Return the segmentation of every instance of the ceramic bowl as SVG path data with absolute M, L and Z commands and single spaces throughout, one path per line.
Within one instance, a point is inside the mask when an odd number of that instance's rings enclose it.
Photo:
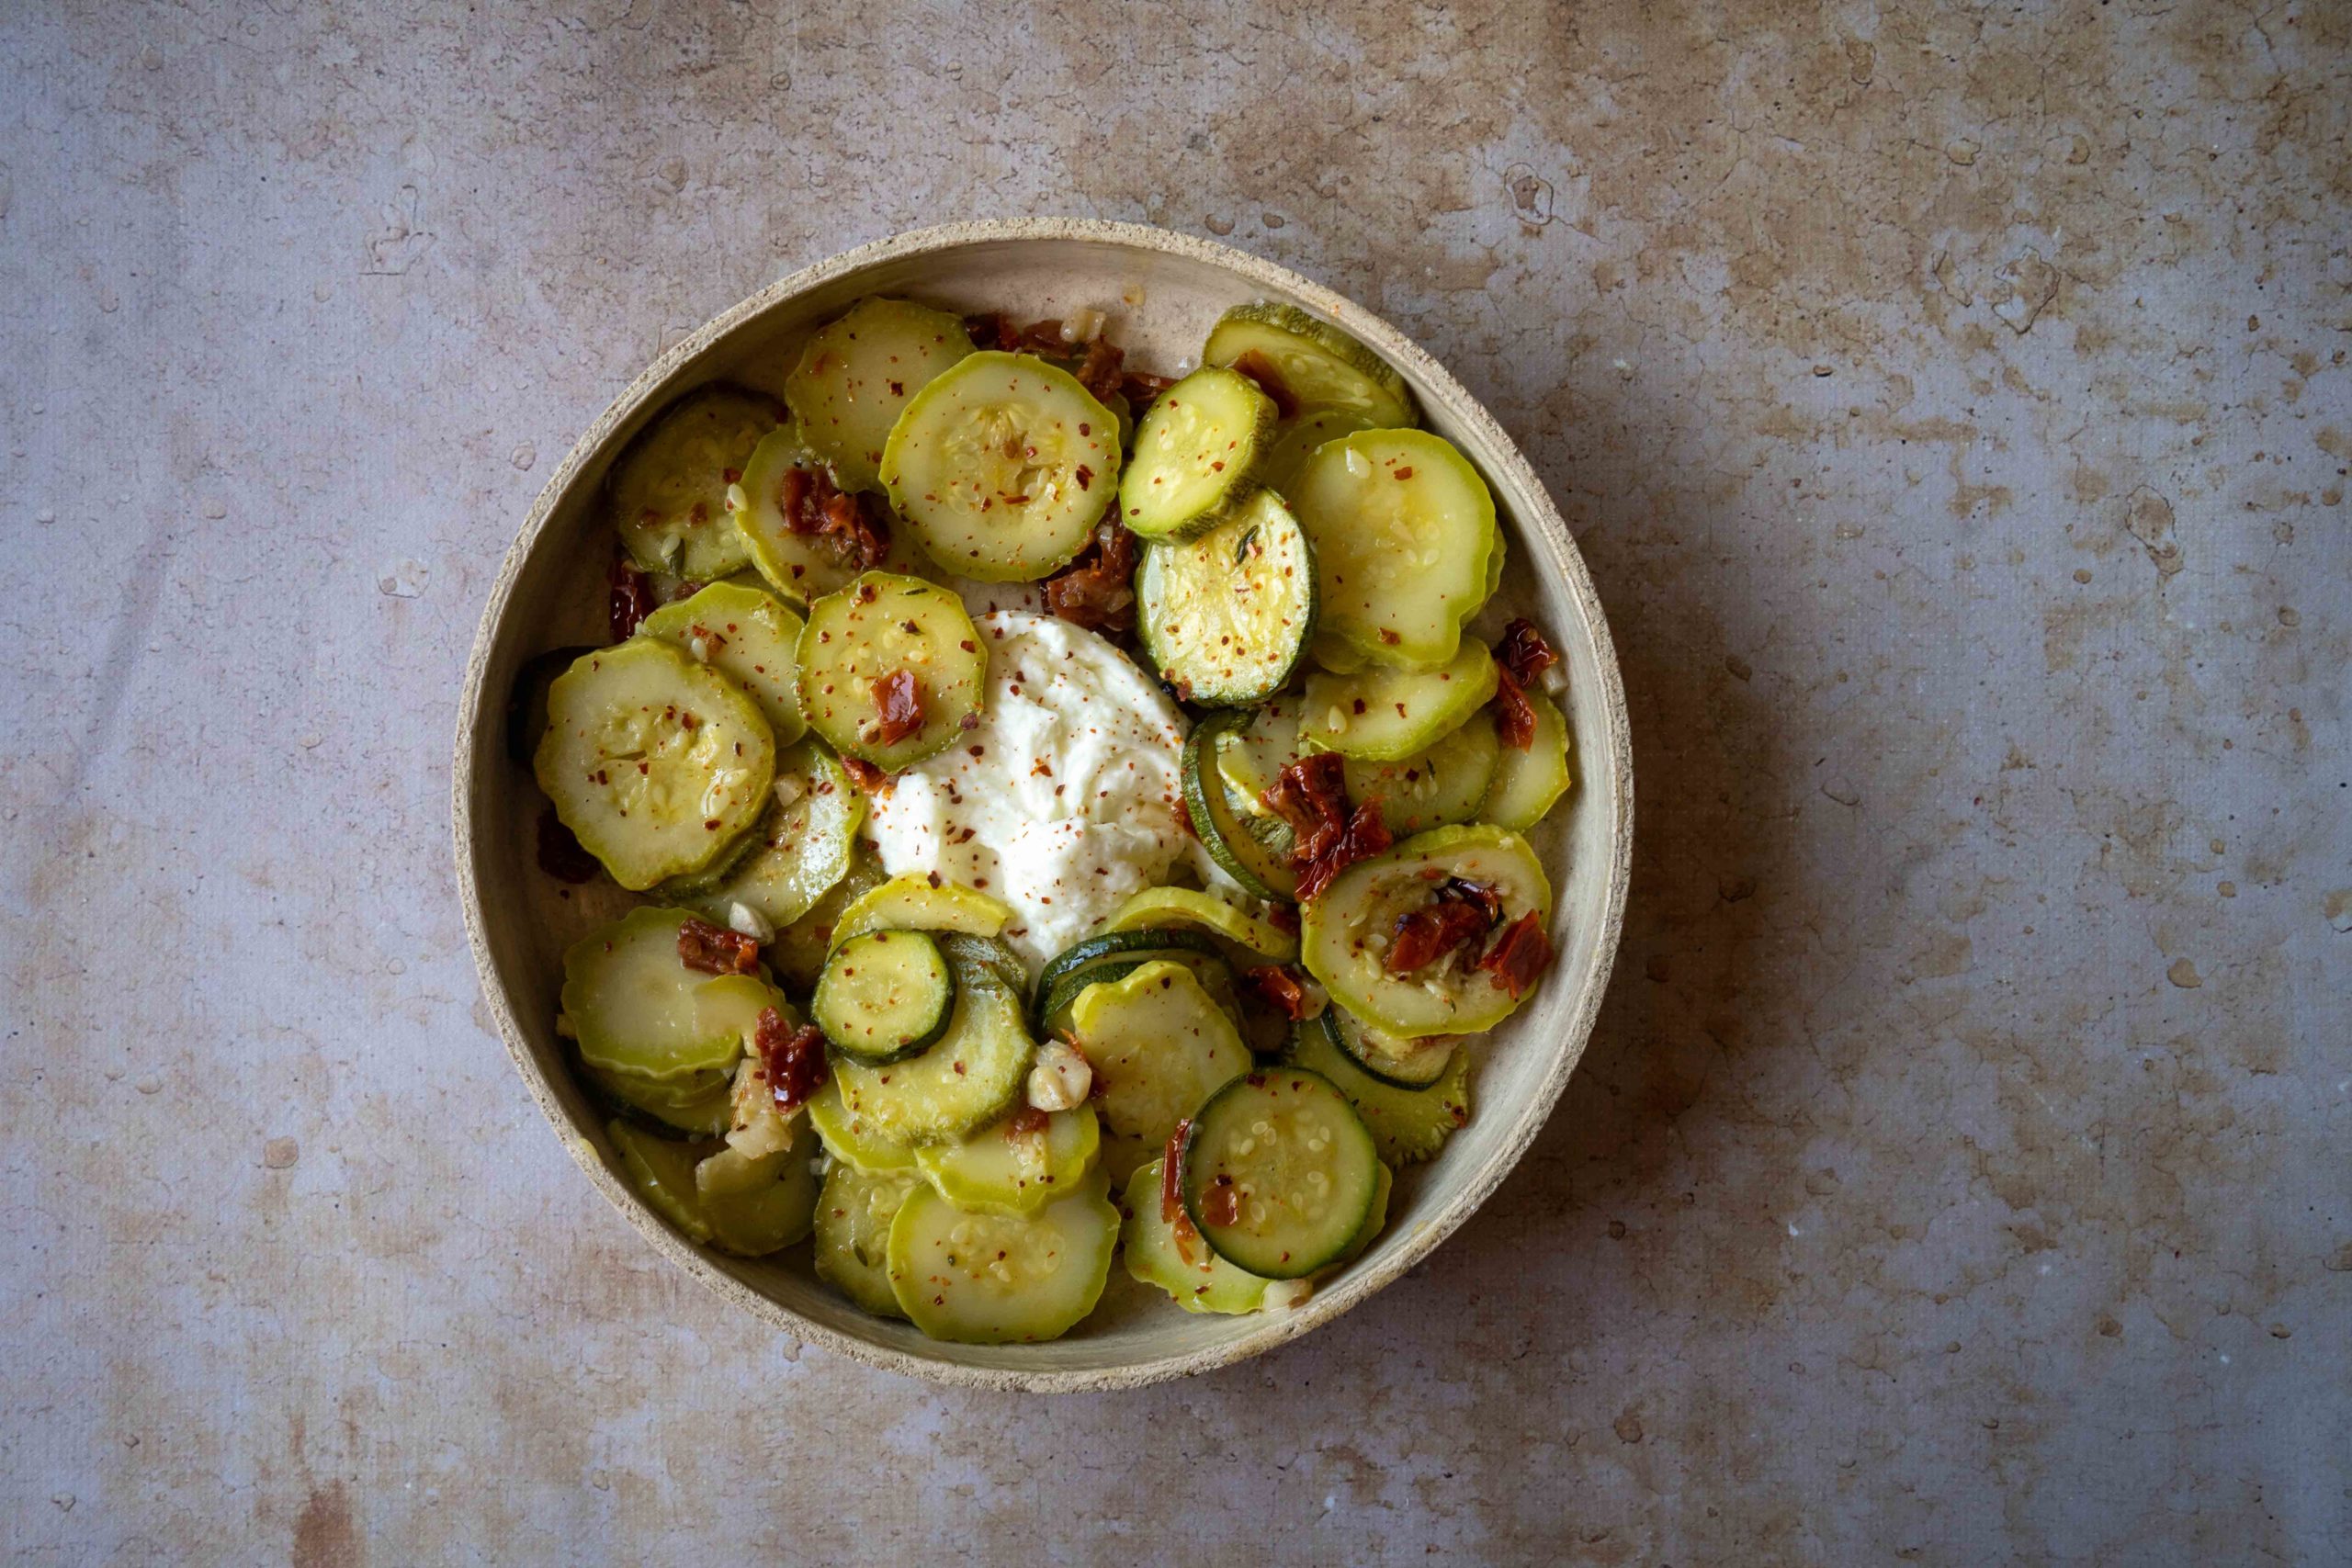
M 600 416 L 555 470 L 508 554 L 490 596 L 467 675 L 454 766 L 454 825 L 459 888 L 483 990 L 521 1077 L 587 1177 L 664 1258 L 779 1330 L 866 1363 L 950 1382 L 1043 1393 L 1134 1386 L 1229 1365 L 1330 1323 L 1426 1257 L 1490 1195 L 1537 1135 L 1586 1044 L 1611 965 L 1627 887 L 1632 834 L 1630 748 L 1621 680 L 1600 606 L 1573 540 L 1525 458 L 1490 416 L 1435 359 L 1362 307 L 1289 271 L 1234 249 L 1144 226 L 1028 219 L 926 229 L 859 248 L 788 276 L 701 327 L 661 357 Z M 1387 1230 L 1369 1252 L 1293 1310 L 1239 1317 L 1186 1314 L 1115 1267 L 1101 1309 L 1065 1339 L 1036 1346 L 974 1347 L 928 1341 L 906 1324 L 867 1316 L 813 1276 L 804 1247 L 774 1260 L 743 1261 L 696 1248 L 636 1196 L 554 1031 L 563 945 L 627 901 L 613 889 L 564 896 L 534 864 L 537 791 L 503 746 L 504 705 L 520 665 L 557 645 L 601 641 L 611 536 L 595 502 L 605 470 L 630 436 L 678 394 L 718 377 L 777 387 L 807 333 L 866 294 L 904 295 L 959 310 L 1002 310 L 1023 321 L 1100 308 L 1133 365 L 1167 373 L 1187 365 L 1222 310 L 1254 299 L 1287 301 L 1337 324 L 1373 347 L 1409 380 L 1430 426 L 1465 452 L 1488 479 L 1506 522 L 1512 561 L 1500 599 L 1480 622 L 1489 636 L 1510 614 L 1532 614 L 1564 654 L 1577 784 L 1537 838 L 1555 889 L 1557 963 L 1530 1003 L 1478 1049 L 1474 1115 L 1435 1162 L 1400 1173 Z

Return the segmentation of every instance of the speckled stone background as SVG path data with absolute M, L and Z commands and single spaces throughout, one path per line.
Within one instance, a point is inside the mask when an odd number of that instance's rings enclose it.
M 937 1559 L 1026 1562 L 2339 1562 L 2352 1557 L 2352 758 L 2348 754 L 2352 15 L 2340 4 L 1194 6 L 553 6 L 332 8 L 10 5 L 0 15 L 0 524 L 13 571 L 0 633 L 6 999 L 0 1122 L 0 1550 L 32 1563 Z M 667 341 L 776 276 L 850 243 L 951 218 L 1039 213 L 1127 218 L 1225 237 L 1365 299 L 1444 357 L 1527 445 L 1578 533 L 1613 619 L 1637 729 L 1640 843 L 1621 970 L 1587 1063 L 1528 1163 L 1428 1268 L 1306 1342 L 1216 1377 L 1135 1394 L 1046 1402 L 936 1391 L 784 1342 L 666 1274 L 576 1175 L 486 1027 L 453 897 L 446 801 L 457 682 L 488 581 L 537 488 L 578 431 Z

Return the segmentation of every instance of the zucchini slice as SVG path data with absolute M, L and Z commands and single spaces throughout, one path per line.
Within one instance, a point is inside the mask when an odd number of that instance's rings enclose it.
M 1325 443 L 1377 426 L 1361 411 L 1340 408 L 1322 408 L 1304 412 L 1280 427 L 1262 461 L 1260 479 L 1267 487 L 1286 494 L 1307 458 Z
M 1553 896 L 1540 863 L 1523 838 L 1487 826 L 1456 826 L 1427 831 L 1344 870 L 1303 912 L 1302 960 L 1338 1002 L 1385 1032 L 1406 1038 L 1476 1032 L 1494 1027 L 1515 1011 L 1521 1001 L 1490 976 L 1449 958 L 1402 976 L 1389 974 L 1383 963 L 1399 919 L 1424 908 L 1449 878 L 1489 888 L 1499 901 L 1503 926 L 1532 911 L 1548 924 Z
M 778 930 L 775 941 L 765 948 L 766 958 L 786 985 L 801 993 L 812 988 L 819 980 L 842 914 L 860 897 L 888 880 L 870 849 L 853 837 L 848 867 L 838 881 L 801 917 Z
M 797 533 L 786 523 L 781 495 L 788 470 L 819 468 L 823 461 L 806 445 L 797 428 L 786 425 L 763 438 L 743 468 L 740 482 L 728 490 L 726 502 L 752 567 L 766 583 L 798 607 L 848 585 L 862 570 L 851 547 L 836 536 Z
M 1279 818 L 1246 818 L 1237 811 L 1231 795 L 1222 782 L 1217 763 L 1227 739 L 1248 721 L 1244 714 L 1230 712 L 1207 716 L 1191 731 L 1182 756 L 1181 775 L 1187 814 L 1196 834 L 1215 863 L 1251 896 L 1285 901 L 1295 897 L 1296 876 L 1291 865 L 1287 830 L 1280 838 L 1259 826 L 1264 820 L 1282 828 Z
M 831 1080 L 808 1103 L 808 1121 L 833 1158 L 866 1174 L 911 1173 L 915 1171 L 914 1147 L 910 1143 L 883 1135 L 865 1117 L 851 1111 L 842 1101 L 837 1084 Z
M 986 351 L 972 354 L 941 374 L 910 400 L 893 426 L 879 467 L 881 479 L 917 542 L 941 570 L 954 575 L 990 582 L 1035 581 L 1068 564 L 1083 548 L 1117 490 L 1121 463 L 1117 418 L 1069 374 L 1032 355 Z
M 1331 1006 L 1320 1016 L 1331 1039 L 1349 1058 L 1370 1076 L 1385 1083 L 1405 1089 L 1424 1089 L 1445 1076 L 1459 1044 L 1455 1037 L 1440 1035 L 1410 1040 L 1390 1035 L 1366 1024 L 1343 1009 Z
M 836 750 L 893 773 L 944 750 L 982 706 L 989 654 L 961 600 L 952 591 L 919 579 L 874 570 L 813 604 L 797 648 L 798 696 L 808 723 Z
M 1179 540 L 1193 537 L 1229 514 L 1259 484 L 1254 473 L 1277 422 L 1275 405 L 1253 382 L 1238 372 L 1211 367 L 1195 371 L 1165 390 L 1152 404 L 1138 427 L 1119 489 L 1120 519 L 1130 531 L 1144 538 Z
M 616 1119 L 605 1129 L 621 1159 L 623 1171 L 649 1204 L 691 1239 L 707 1245 L 713 1239 L 711 1227 L 699 1201 L 694 1178 L 697 1156 L 695 1145 L 656 1135 Z
M 1257 355 L 1244 369 L 1271 368 L 1291 399 L 1305 408 L 1329 406 L 1357 411 L 1381 427 L 1406 427 L 1418 423 L 1411 396 L 1403 377 L 1358 340 L 1295 306 L 1260 301 L 1228 310 L 1210 333 L 1203 352 L 1203 364 L 1230 367 L 1249 355 Z
M 661 888 L 663 896 L 697 910 L 716 924 L 733 926 L 740 908 L 779 932 L 807 916 L 850 872 L 865 803 L 837 759 L 815 740 L 805 740 L 778 755 L 770 808 L 747 838 L 741 858 L 715 863 L 718 872 L 671 880 Z
M 1225 1085 L 1192 1119 L 1180 1144 L 1182 1194 L 1185 1210 L 1204 1240 L 1223 1258 L 1267 1279 L 1299 1279 L 1343 1259 L 1371 1214 L 1382 1168 L 1374 1139 L 1350 1101 L 1328 1078 L 1297 1066 L 1278 1066 L 1250 1073 Z
M 1393 838 L 1401 839 L 1435 827 L 1468 822 L 1481 816 L 1481 806 L 1497 773 L 1499 747 L 1491 716 L 1476 711 L 1457 728 L 1415 754 L 1393 761 L 1371 762 L 1349 759 L 1344 764 L 1345 787 L 1351 801 L 1379 800 L 1382 818 Z
M 1183 948 L 1164 947 L 1136 952 L 1087 967 L 1063 979 L 1050 993 L 1040 992 L 1037 1012 L 1041 1034 L 1058 1038 L 1074 1032 L 1071 1016 L 1078 998 L 1091 986 L 1123 979 L 1148 963 L 1158 961 L 1177 963 L 1192 970 L 1203 987 L 1239 1024 L 1242 1021 L 1238 1000 L 1234 991 L 1231 971 L 1223 958 Z M 1189 931 L 1167 933 L 1189 937 Z
M 1129 897 L 1112 917 L 1105 928 L 1106 933 L 1159 931 L 1170 927 L 1193 926 L 1228 940 L 1271 963 L 1287 963 L 1297 957 L 1297 937 L 1216 894 L 1172 886 L 1145 889 Z
M 831 940 L 831 950 L 837 951 L 852 939 L 885 930 L 958 932 L 979 938 L 995 938 L 1013 916 L 1011 908 L 994 897 L 954 883 L 933 883 L 927 875 L 909 874 L 891 879 L 865 893 L 842 911 Z
M 1021 1126 L 1012 1116 L 982 1127 L 957 1143 L 921 1147 L 915 1152 L 918 1166 L 935 1190 L 967 1213 L 1028 1214 L 1076 1189 L 1096 1160 L 1100 1146 L 1099 1122 L 1092 1106 L 1082 1104 L 1072 1110 L 1051 1112 L 1040 1127 Z
M 1338 1043 L 1338 1025 L 1326 1023 L 1333 1009 L 1320 1018 L 1301 1021 L 1295 1030 L 1287 1059 L 1298 1066 L 1321 1074 L 1350 1100 L 1370 1131 L 1384 1162 L 1400 1167 L 1434 1158 L 1454 1131 L 1467 1122 L 1471 1112 L 1469 1051 L 1457 1046 L 1446 1055 L 1444 1073 L 1430 1086 L 1417 1089 L 1385 1083 L 1363 1069 Z
M 938 943 L 924 931 L 876 931 L 855 937 L 835 948 L 812 995 L 809 1015 L 836 1051 L 867 1066 L 881 1066 L 918 1055 L 945 1032 L 957 990 L 955 975 Z
M 1317 619 L 1317 559 L 1306 532 L 1278 495 L 1260 490 L 1231 515 L 1189 543 L 1148 543 L 1136 578 L 1140 635 L 1154 665 L 1187 701 L 1212 706 L 1242 706 L 1263 701 L 1286 685 L 1303 658 Z
M 576 942 L 566 951 L 560 1006 L 571 1023 L 582 1061 L 605 1074 L 665 1081 L 682 1098 L 696 1098 L 711 1074 L 722 1075 L 733 1066 L 764 1007 L 789 1011 L 784 998 L 762 979 L 746 974 L 714 976 L 684 966 L 678 953 L 678 931 L 691 916 L 683 910 L 641 907 Z
M 636 1074 L 602 1070 L 582 1061 L 581 1069 L 594 1089 L 615 1108 L 653 1121 L 669 1135 L 715 1137 L 726 1132 L 732 1120 L 730 1077 L 723 1071 L 701 1071 L 663 1078 L 649 1078 Z
M 1189 931 L 1129 931 L 1102 933 L 1080 940 L 1047 962 L 1040 972 L 1035 992 L 1041 998 L 1064 987 L 1073 978 L 1112 962 L 1148 956 L 1177 956 L 1185 952 L 1218 961 L 1216 946 L 1204 935 Z
M 722 578 L 744 566 L 749 558 L 744 540 L 729 523 L 726 502 L 729 487 L 746 467 L 759 442 L 784 421 L 785 412 L 774 400 L 747 389 L 722 385 L 702 389 L 673 402 L 630 443 L 616 462 L 606 485 L 607 510 L 630 557 L 641 567 L 702 581 Z
M 1488 597 L 1492 558 L 1501 537 L 1490 491 L 1475 468 L 1444 439 L 1419 430 L 1373 430 L 1324 445 L 1304 464 L 1289 495 L 1315 547 L 1325 629 L 1343 649 L 1371 663 L 1403 669 L 1434 669 L 1449 663 L 1459 650 L 1462 628 Z
M 642 892 L 666 877 L 700 870 L 718 858 L 760 815 L 769 792 L 775 762 L 774 735 L 756 705 L 728 679 L 661 641 L 631 641 L 584 656 L 548 686 L 548 726 L 534 757 L 534 773 L 564 823 L 623 888 Z
M 918 1328 L 932 1338 L 985 1345 L 1056 1339 L 1092 1312 L 1107 1281 L 1119 1229 L 1119 1212 L 1107 1199 L 1107 1184 L 1099 1174 L 1032 1214 L 1015 1216 L 965 1213 L 927 1184 L 911 1189 L 893 1221 L 888 1253 L 891 1283 L 900 1308 Z
M 1272 1281 L 1243 1269 L 1216 1253 L 1187 1223 L 1181 1227 L 1165 1217 L 1162 1197 L 1164 1157 L 1139 1167 L 1128 1181 L 1121 1202 L 1125 1213 L 1122 1233 L 1124 1266 L 1136 1281 L 1165 1291 L 1178 1305 L 1193 1314 L 1244 1314 L 1266 1308 Z
M 830 463 L 842 487 L 856 490 L 879 490 L 879 462 L 893 425 L 907 403 L 938 375 L 974 351 L 960 317 L 901 299 L 869 297 L 811 336 L 784 386 L 785 396 L 809 446 Z
M 1302 759 L 1309 750 L 1301 742 L 1301 709 L 1298 698 L 1285 694 L 1250 712 L 1245 722 L 1227 725 L 1215 738 L 1214 755 L 1215 772 L 1238 820 L 1255 838 L 1287 855 L 1295 838 L 1290 827 L 1265 804 L 1265 795 L 1276 784 L 1284 769 Z
M 843 1162 L 834 1164 L 824 1179 L 814 1221 L 814 1263 L 817 1273 L 869 1314 L 895 1319 L 905 1316 L 889 1284 L 888 1254 L 890 1225 L 909 1192 L 919 1184 L 919 1178 L 908 1172 L 869 1174 Z
M 528 767 L 548 728 L 548 692 L 554 680 L 582 658 L 599 649 L 589 646 L 567 646 L 542 652 L 525 661 L 511 686 L 506 711 L 506 741 L 509 757 Z
M 1301 703 L 1300 737 L 1305 749 L 1334 750 L 1361 761 L 1387 761 L 1411 757 L 1457 728 L 1496 694 L 1499 675 L 1488 647 L 1474 637 L 1464 637 L 1453 657 L 1438 668 L 1419 671 L 1374 667 L 1349 676 L 1317 672 L 1307 676 Z
M 1025 999 L 1030 990 L 1026 964 L 1001 938 L 953 931 L 934 931 L 934 935 L 951 963 L 958 966 L 958 972 L 990 976 Z
M 1115 982 L 1090 986 L 1076 998 L 1070 1016 L 1078 1044 L 1093 1068 L 1105 1134 L 1102 1161 L 1114 1179 L 1122 1179 L 1148 1158 L 1216 1089 L 1250 1067 L 1251 1057 L 1232 1020 L 1184 964 L 1153 961 Z
M 947 1027 L 940 1040 L 917 1057 L 882 1066 L 868 1066 L 836 1054 L 831 1065 L 842 1108 L 883 1141 L 919 1145 L 953 1141 L 1012 1110 L 1021 1096 L 1035 1052 L 1018 998 L 1001 987 L 959 975 L 956 1003 Z
M 733 680 L 752 698 L 768 722 L 776 746 L 785 748 L 798 741 L 807 729 L 796 695 L 797 646 L 804 620 L 764 587 L 752 588 L 732 581 L 707 584 L 687 599 L 662 606 L 641 623 L 639 633 L 670 644 Z
M 1559 707 L 1546 694 L 1532 691 L 1524 694 L 1536 716 L 1535 733 L 1529 749 L 1500 748 L 1492 781 L 1476 815 L 1479 819 L 1521 834 L 1532 829 L 1571 788 L 1570 739 L 1566 721 Z
M 788 1151 L 741 1163 L 741 1175 L 721 1190 L 707 1190 L 698 1178 L 702 1169 L 731 1154 L 721 1146 L 660 1137 L 618 1120 L 606 1128 L 633 1184 L 650 1205 L 692 1239 L 744 1257 L 762 1257 L 787 1247 L 810 1234 L 820 1186 L 808 1159 Z

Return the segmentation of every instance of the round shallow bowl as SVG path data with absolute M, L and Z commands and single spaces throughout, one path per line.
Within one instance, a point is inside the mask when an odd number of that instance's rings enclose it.
M 454 825 L 460 895 L 484 992 L 523 1079 L 590 1180 L 664 1258 L 734 1303 L 791 1335 L 876 1366 L 957 1383 L 1050 1393 L 1133 1386 L 1227 1366 L 1342 1315 L 1430 1253 L 1489 1196 L 1538 1134 L 1587 1043 L 1611 965 L 1628 881 L 1632 831 L 1630 747 L 1621 680 L 1601 610 L 1576 547 L 1528 463 L 1487 412 L 1426 352 L 1351 300 L 1243 252 L 1143 226 L 1031 219 L 933 228 L 865 246 L 789 276 L 712 321 L 665 354 L 597 419 L 555 471 L 503 564 L 468 671 L 454 767 Z M 1480 1048 L 1472 1119 L 1434 1163 L 1401 1173 L 1387 1230 L 1369 1252 L 1295 1310 L 1241 1317 L 1186 1314 L 1115 1268 L 1102 1308 L 1069 1337 L 1041 1346 L 977 1347 L 931 1342 L 905 1324 L 869 1317 L 813 1277 L 804 1249 L 752 1263 L 698 1249 L 644 1206 L 619 1168 L 598 1109 L 571 1076 L 554 1028 L 564 943 L 627 902 L 616 890 L 562 890 L 535 867 L 536 786 L 503 745 L 506 698 L 522 662 L 548 648 L 601 640 L 611 536 L 595 502 L 605 468 L 631 435 L 679 393 L 718 378 L 777 387 L 808 333 L 863 295 L 907 295 L 958 310 L 1004 310 L 1022 321 L 1102 308 L 1134 365 L 1168 373 L 1188 362 L 1222 310 L 1254 299 L 1287 301 L 1332 321 L 1371 345 L 1410 381 L 1430 427 L 1453 441 L 1486 474 L 1506 519 L 1512 561 L 1501 596 L 1481 623 L 1490 636 L 1511 613 L 1534 615 L 1564 654 L 1578 783 L 1538 838 L 1556 892 L 1558 961 L 1530 1003 Z

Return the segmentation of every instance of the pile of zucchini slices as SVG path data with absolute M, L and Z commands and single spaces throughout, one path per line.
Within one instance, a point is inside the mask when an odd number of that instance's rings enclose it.
M 1377 1238 L 1397 1168 L 1432 1158 L 1470 1113 L 1470 1041 L 1523 1003 L 1551 959 L 1552 890 L 1525 836 L 1570 789 L 1569 739 L 1552 650 L 1523 620 L 1486 642 L 1468 630 L 1502 578 L 1505 544 L 1487 484 L 1451 443 L 1421 428 L 1404 379 L 1361 344 L 1300 310 L 1263 303 L 1228 311 L 1181 380 L 1128 373 L 1095 323 L 1027 328 L 873 298 L 816 333 L 775 395 L 715 384 L 671 404 L 619 457 L 604 492 L 616 533 L 609 646 L 554 649 L 517 682 L 512 739 L 552 807 L 538 825 L 540 866 L 574 885 L 604 878 L 644 900 L 567 948 L 558 1026 L 608 1122 L 614 1156 L 652 1206 L 694 1242 L 758 1258 L 813 1238 L 815 1270 L 857 1306 L 944 1339 L 1000 1344 L 1056 1338 L 1095 1311 L 1114 1262 L 1188 1311 L 1239 1314 L 1294 1303 Z M 956 583 L 1043 584 L 1043 604 L 1121 638 L 1194 716 L 1182 763 L 1185 812 L 1220 886 L 1149 887 L 1035 976 L 1002 939 L 1014 908 L 935 876 L 886 877 L 859 835 L 867 796 L 979 722 L 989 660 Z

